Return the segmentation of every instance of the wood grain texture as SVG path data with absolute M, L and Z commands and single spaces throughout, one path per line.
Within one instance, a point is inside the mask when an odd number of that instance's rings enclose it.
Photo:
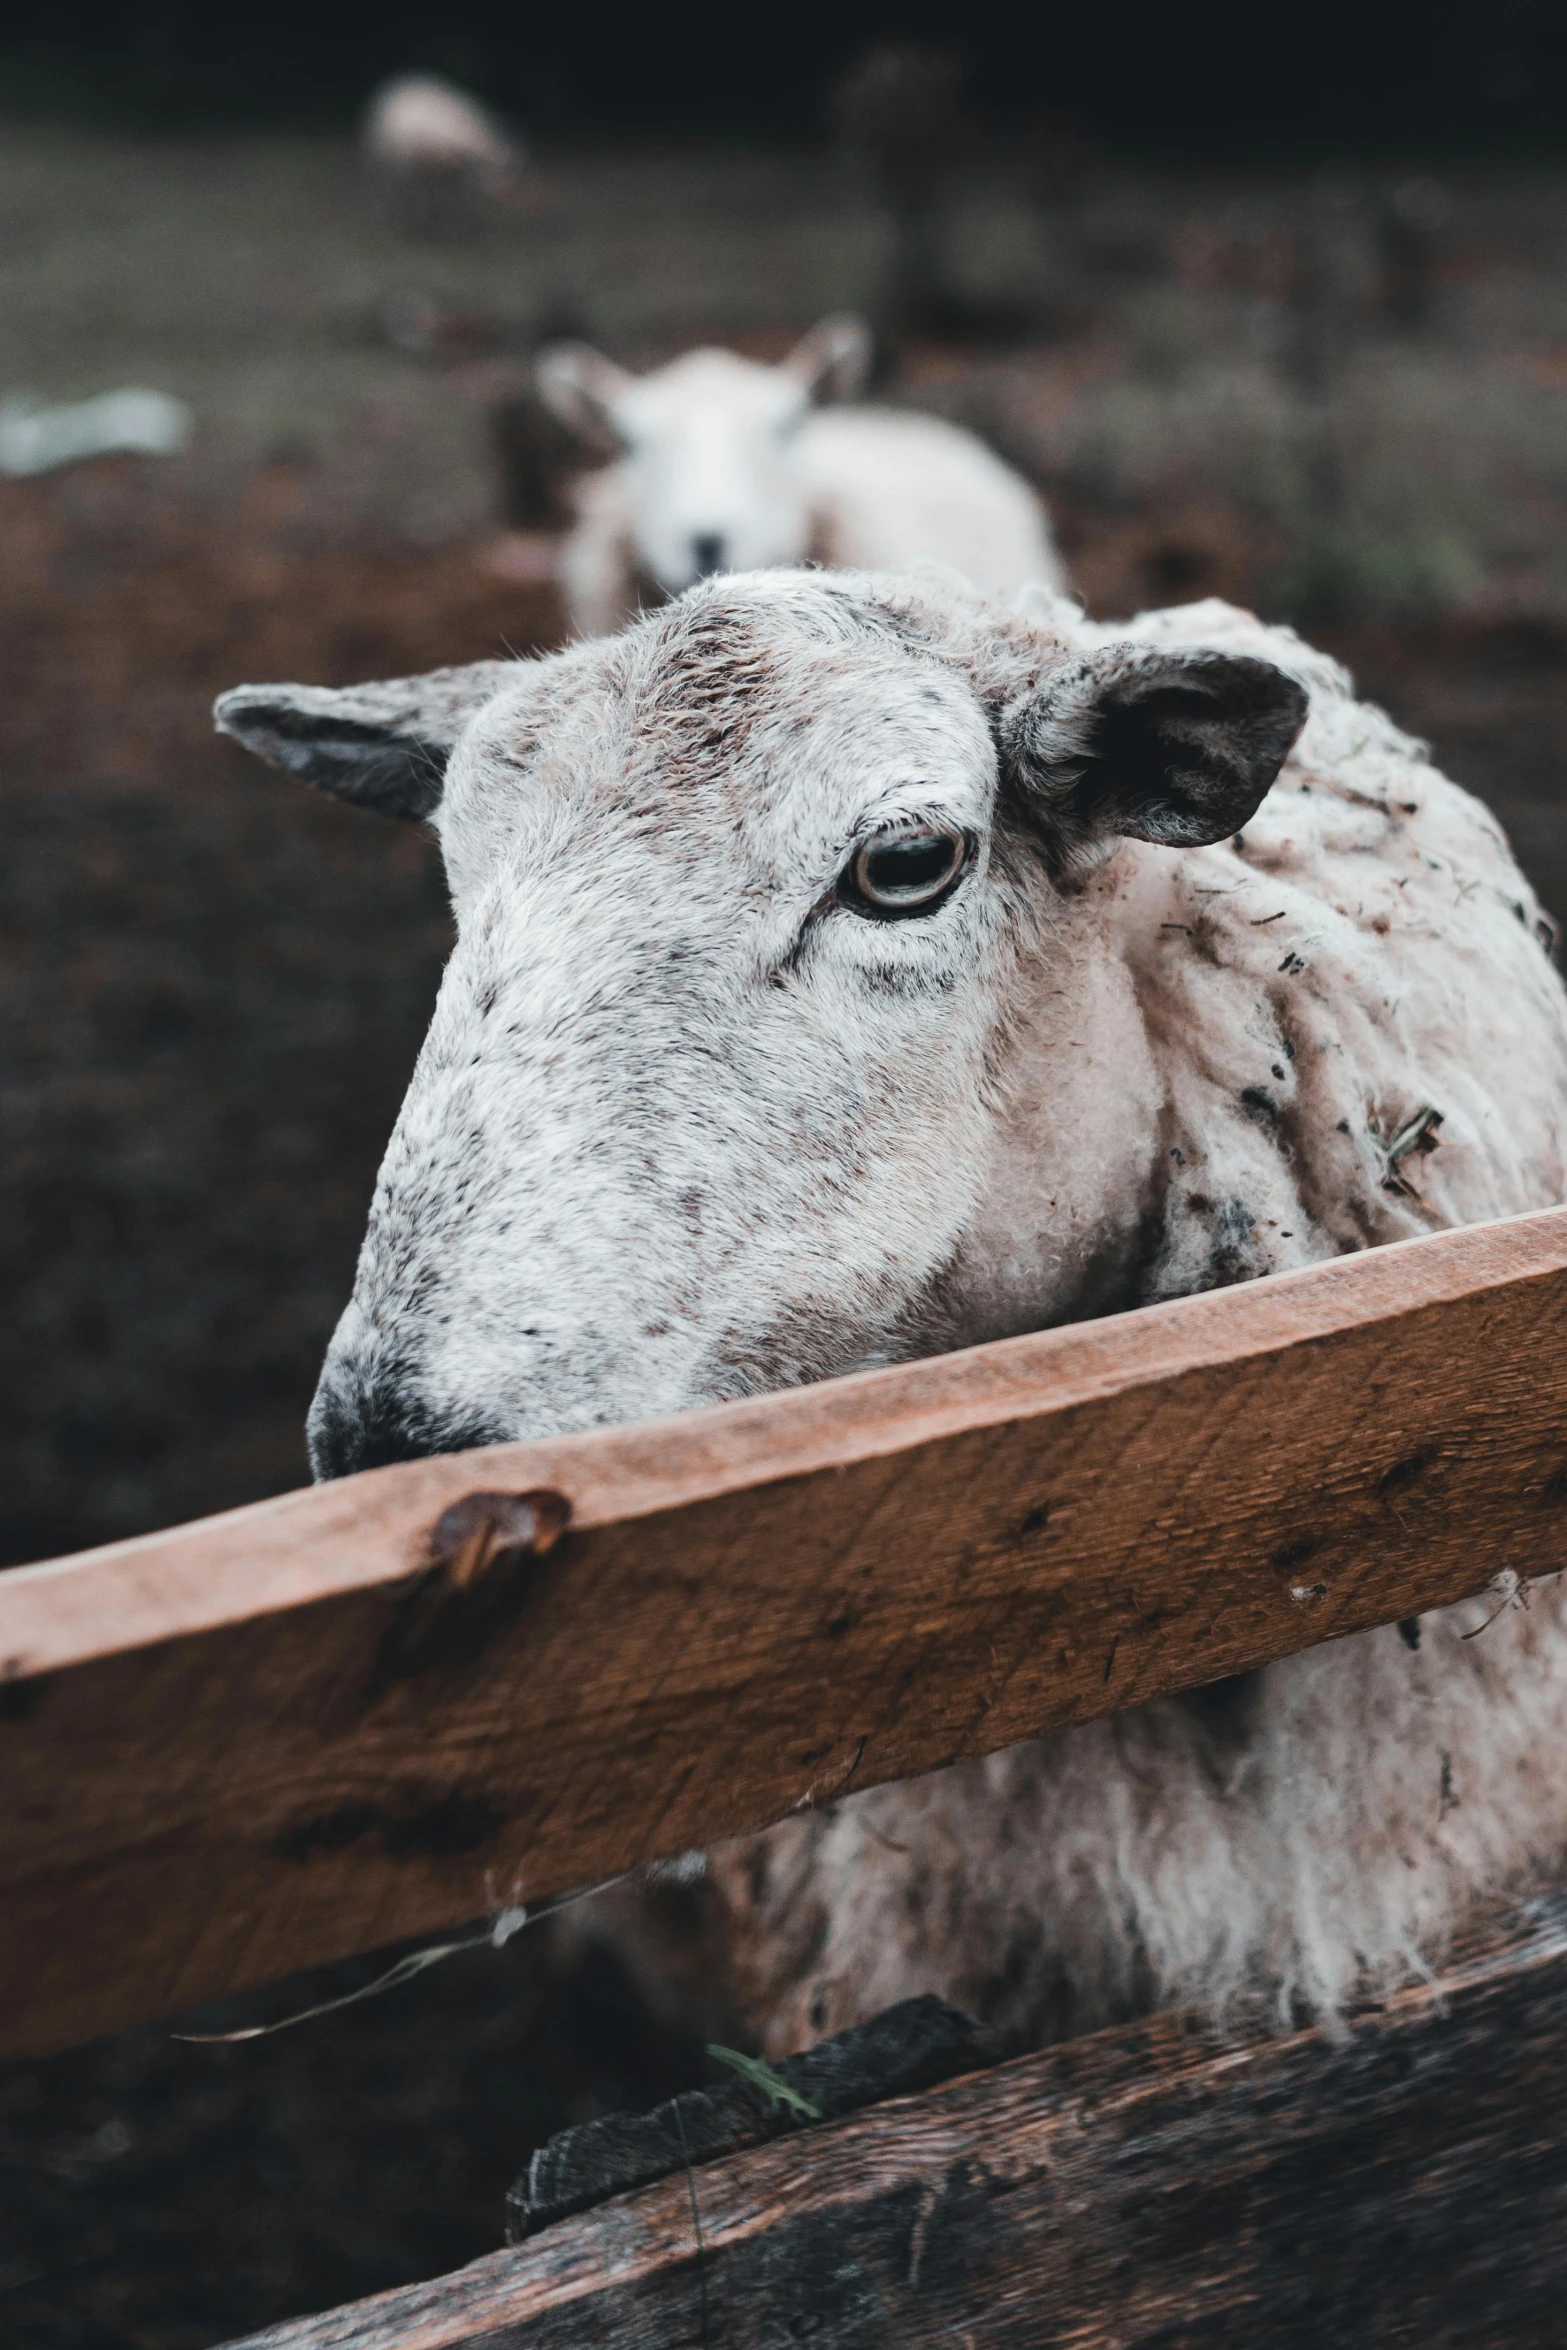
M 253 2336 L 244 2350 L 678 2350 L 765 2350 L 807 2339 L 815 2350 L 914 2350 L 927 2343 L 991 2350 L 1167 2350 L 1263 2343 L 1268 2349 L 1555 2350 L 1563 2338 L 1564 2226 L 1567 2222 L 1567 1912 L 1542 1907 L 1522 1934 L 1470 1952 L 1435 1983 L 1406 1990 L 1336 2044 L 1317 2031 L 1221 2049 L 1174 2016 L 1095 2035 L 702 2167 L 557 2223 L 527 2244 L 436 2281 Z M 690 2203 L 694 2190 L 704 2246 L 699 2276 Z
M 0 2054 L 44 2049 L 683 1850 L 845 1791 L 917 1772 L 1473 1593 L 1504 1565 L 1534 1575 L 1567 1564 L 1567 1210 L 1406 1244 L 1228 1292 L 665 1422 L 391 1468 L 198 1525 L 0 1576 Z M 473 1493 L 564 1495 L 571 1524 L 546 1555 L 463 1540 L 463 1584 L 430 1562 L 442 1513 Z

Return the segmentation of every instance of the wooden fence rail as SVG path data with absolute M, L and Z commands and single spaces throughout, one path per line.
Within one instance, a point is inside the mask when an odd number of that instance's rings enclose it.
M 1556 2350 L 1563 2339 L 1564 2109 L 1567 2105 L 1567 1919 L 1559 1902 L 1456 1955 L 1435 1981 L 1410 1984 L 1340 2039 L 1319 2029 L 1216 2048 L 1176 2013 L 1086 2037 L 665 2178 L 556 2222 L 526 2243 L 443 2277 L 267 2331 L 230 2350 L 740 2350 L 809 2342 L 812 2350 L 1195 2350 L 1246 2343 L 1284 2350 Z
M 525 2243 L 433 2280 L 269 2330 L 229 2350 L 729 2350 L 769 2350 L 807 2340 L 813 2350 L 1214 2350 L 1240 2342 L 1296 2350 L 1551 2350 L 1562 2344 L 1562 2225 L 1567 2219 L 1561 2112 L 1567 2102 L 1567 1919 L 1544 1902 L 1521 1930 L 1467 1948 L 1430 1983 L 1412 1983 L 1340 2039 L 1322 2029 L 1219 2047 L 1176 2013 L 1086 2037 L 671 2176 L 556 2222 Z
M 406 1465 L 0 1578 L 0 2054 L 43 2050 L 720 1838 L 841 1792 L 908 1775 L 1472 1594 L 1503 1567 L 1537 1575 L 1567 1564 L 1567 1209 L 1405 1244 L 1243 1288 L 668 1421 Z

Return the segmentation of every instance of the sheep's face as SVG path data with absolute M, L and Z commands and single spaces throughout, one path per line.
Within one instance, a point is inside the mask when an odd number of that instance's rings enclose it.
M 780 366 L 762 366 L 717 349 L 691 352 L 652 374 L 636 377 L 582 346 L 563 345 L 546 354 L 539 367 L 540 392 L 560 416 L 592 443 L 621 452 L 629 494 L 629 514 L 636 558 L 643 572 L 670 596 L 708 575 L 799 563 L 810 551 L 812 520 L 793 454 L 793 441 L 814 399 L 853 388 L 869 359 L 868 337 L 857 320 L 824 321 Z
M 666 592 L 677 593 L 708 574 L 799 562 L 807 554 L 810 524 L 806 504 L 791 461 L 793 438 L 809 407 L 804 388 L 784 370 L 764 367 L 716 351 L 694 353 L 655 375 L 634 381 L 611 411 L 626 456 L 636 554 L 642 566 Z
M 984 1195 L 1020 958 L 1073 950 L 1052 879 L 1097 831 L 1083 707 L 1116 699 L 1093 664 L 990 614 L 989 675 L 976 673 L 978 606 L 963 606 L 969 641 L 943 640 L 947 612 L 854 576 L 770 575 L 711 584 L 621 636 L 544 660 L 341 694 L 242 688 L 219 709 L 230 731 L 339 791 L 406 813 L 419 787 L 444 845 L 459 940 L 378 1184 L 353 1298 L 332 1342 L 311 1420 L 312 1458 L 323 1475 L 421 1452 L 655 1414 L 906 1355 L 940 1340 L 944 1279 Z M 1229 827 L 1255 804 L 1298 723 L 1299 690 L 1262 663 L 1207 662 L 1232 739 L 1238 693 L 1265 739 L 1240 785 L 1228 767 L 1197 830 Z M 1137 653 L 1117 671 L 1132 811 L 1176 837 L 1193 819 L 1149 800 L 1148 745 L 1129 710 L 1157 668 L 1171 700 L 1171 657 Z

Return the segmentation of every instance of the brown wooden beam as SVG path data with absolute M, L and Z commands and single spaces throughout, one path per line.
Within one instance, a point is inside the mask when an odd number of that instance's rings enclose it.
M 1435 1982 L 1404 1990 L 1338 2042 L 1318 2031 L 1220 2049 L 1176 2015 L 1102 2033 L 670 2177 L 552 2226 L 515 2251 L 483 2258 L 453 2275 L 254 2336 L 241 2350 L 481 2350 L 761 2350 L 805 2340 L 816 2350 L 916 2350 L 928 2343 L 988 2350 L 1193 2350 L 1244 2343 L 1275 2349 L 1551 2350 L 1563 2340 L 1567 2226 L 1567 1912 L 1558 1904 L 1518 1936 L 1475 1949 Z
M 1567 1564 L 1567 1210 L 1393 1247 L 1227 1292 L 668 1421 L 396 1467 L 0 1579 L 0 2054 L 46 2049 L 739 1832 L 790 1810 L 1251 1667 L 1322 1639 L 1459 1600 L 1504 1567 L 1535 1575 Z M 542 1555 L 562 1513 L 554 1502 L 457 1508 L 466 1496 L 543 1492 L 569 1503 L 570 1531 Z

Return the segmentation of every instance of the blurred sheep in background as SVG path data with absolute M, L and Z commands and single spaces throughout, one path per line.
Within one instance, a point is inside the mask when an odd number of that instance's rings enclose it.
M 984 591 L 1007 595 L 1030 583 L 1057 591 L 1064 579 L 1044 511 L 1030 486 L 969 432 L 935 417 L 860 407 L 822 413 L 813 402 L 853 397 L 870 371 L 871 335 L 863 320 L 847 314 L 822 320 L 777 367 L 712 348 L 687 352 L 660 370 L 638 377 L 584 344 L 562 343 L 542 353 L 536 369 L 540 396 L 557 417 L 611 462 L 577 486 L 577 518 L 560 555 L 560 576 L 573 631 L 588 636 L 610 633 L 638 610 L 715 573 L 805 563 L 891 569 L 930 559 L 947 563 Z
M 364 151 L 394 222 L 410 231 L 459 233 L 473 229 L 485 209 L 515 187 L 523 151 L 478 101 L 440 77 L 412 74 L 387 82 L 372 98 L 365 117 Z

